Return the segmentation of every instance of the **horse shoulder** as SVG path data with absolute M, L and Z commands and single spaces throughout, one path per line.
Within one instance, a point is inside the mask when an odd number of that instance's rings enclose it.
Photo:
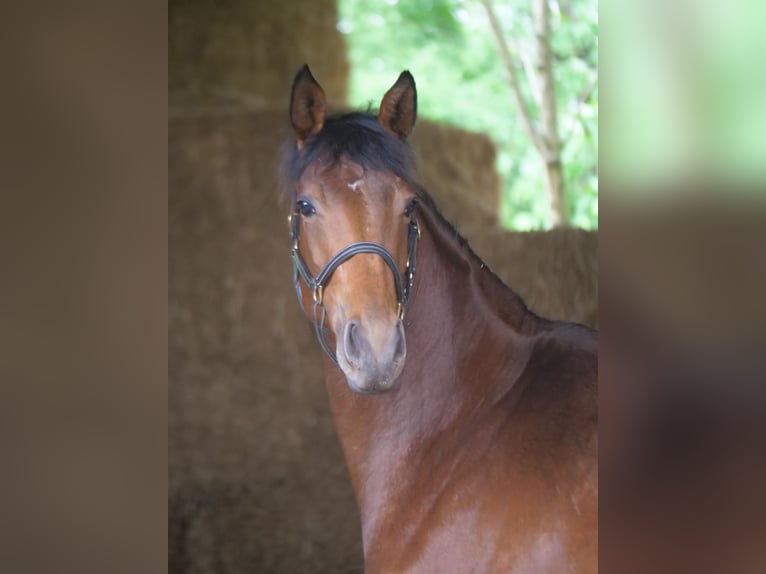
M 597 403 L 598 383 L 598 332 L 581 325 L 568 323 L 552 323 L 535 337 L 524 374 L 528 379 L 525 387 L 524 398 L 535 411 L 539 407 L 547 415 L 564 414 L 564 409 L 571 414 L 576 413 L 596 416 L 598 407 Z
M 597 531 L 598 450 L 597 335 L 595 331 L 577 325 L 554 324 L 536 336 L 527 365 L 515 383 L 518 387 L 516 394 L 511 390 L 504 408 L 505 425 L 498 439 L 503 445 L 506 482 L 506 531 L 515 571 L 536 572 L 559 571 L 586 572 L 595 571 L 597 560 L 597 538 L 591 534 Z M 518 525 L 518 515 L 527 517 L 522 529 Z

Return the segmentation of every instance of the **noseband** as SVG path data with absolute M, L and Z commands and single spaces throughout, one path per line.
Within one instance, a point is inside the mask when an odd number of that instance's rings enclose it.
M 399 269 L 393 256 L 383 245 L 373 242 L 355 242 L 343 248 L 328 261 L 316 277 L 311 274 L 299 250 L 300 214 L 297 210 L 288 217 L 292 242 L 293 280 L 299 301 L 303 307 L 303 300 L 300 282 L 301 278 L 313 295 L 313 301 L 311 317 L 317 339 L 325 352 L 335 365 L 338 365 L 337 358 L 325 339 L 325 326 L 326 312 L 323 300 L 323 292 L 333 273 L 339 266 L 352 257 L 361 253 L 369 253 L 379 255 L 392 271 L 397 297 L 397 312 L 399 319 L 403 319 L 408 306 L 416 268 L 415 262 L 417 242 L 420 236 L 419 228 L 414 214 L 409 214 L 408 238 L 407 243 L 408 255 L 404 273 L 400 274 Z

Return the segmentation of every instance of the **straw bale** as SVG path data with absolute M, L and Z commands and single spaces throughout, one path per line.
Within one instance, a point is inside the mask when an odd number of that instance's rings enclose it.
M 171 103 L 190 105 L 235 102 L 259 109 L 275 104 L 282 105 L 289 92 L 289 83 L 284 82 L 304 63 L 308 63 L 322 84 L 331 102 L 346 102 L 349 71 L 344 39 L 336 28 L 337 9 L 335 0 L 171 0 L 169 4 L 169 90 Z
M 578 229 L 557 229 L 552 231 L 518 232 L 490 231 L 476 237 L 471 242 L 472 247 L 501 279 L 519 293 L 530 309 L 545 317 L 581 323 L 596 328 L 598 321 L 598 277 L 597 232 Z
M 169 265 L 170 337 L 169 520 L 170 568 L 172 572 L 360 572 L 361 558 L 355 503 L 327 409 L 318 351 L 291 289 L 286 222 L 278 203 L 275 168 L 284 114 L 214 115 L 172 119 L 170 127 Z
M 490 138 L 484 134 L 471 132 L 425 120 L 419 120 L 413 133 L 411 143 L 417 159 L 422 183 L 437 198 L 440 210 L 451 221 L 459 223 L 461 233 L 469 240 L 499 226 L 497 215 L 500 195 L 500 179 L 495 167 L 496 148 Z

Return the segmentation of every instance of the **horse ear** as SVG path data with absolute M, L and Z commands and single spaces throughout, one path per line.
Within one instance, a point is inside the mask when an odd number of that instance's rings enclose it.
M 417 100 L 415 81 L 409 71 L 403 71 L 395 83 L 383 97 L 378 115 L 378 121 L 383 127 L 396 134 L 400 139 L 405 140 L 410 133 L 416 120 Z
M 307 138 L 320 132 L 325 120 L 325 109 L 326 99 L 324 91 L 314 78 L 308 66 L 304 65 L 295 76 L 292 87 L 290 105 L 290 119 L 298 140 L 298 148 L 300 149 Z

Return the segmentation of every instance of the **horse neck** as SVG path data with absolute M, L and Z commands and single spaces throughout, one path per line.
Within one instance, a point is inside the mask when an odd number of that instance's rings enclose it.
M 327 360 L 326 382 L 335 424 L 344 452 L 362 515 L 365 542 L 377 517 L 375 511 L 391 493 L 392 483 L 400 487 L 418 478 L 409 474 L 416 465 L 406 464 L 407 458 L 427 443 L 437 441 L 446 428 L 452 428 L 467 417 L 474 420 L 482 415 L 482 409 L 509 390 L 528 358 L 530 338 L 524 333 L 534 320 L 519 297 L 502 283 L 441 223 L 435 213 L 423 208 L 417 216 L 422 233 L 417 252 L 417 271 L 406 323 L 407 360 L 396 389 L 381 395 L 360 395 L 349 390 L 342 373 Z

